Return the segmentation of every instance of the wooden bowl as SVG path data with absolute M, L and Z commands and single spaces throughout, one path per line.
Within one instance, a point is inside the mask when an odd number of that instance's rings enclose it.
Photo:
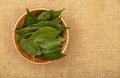
M 20 55 L 24 57 L 24 59 L 25 59 L 35 64 L 47 64 L 53 62 L 46 59 L 39 58 L 35 58 L 34 61 L 31 56 L 30 56 L 25 52 L 23 51 L 25 50 L 21 50 L 23 49 L 19 46 L 18 42 L 17 35 L 15 32 L 16 27 L 18 26 L 22 26 L 22 28 L 25 24 L 25 21 L 27 13 L 26 13 L 22 15 L 17 21 L 14 28 L 13 38 L 14 40 L 14 44 Z M 69 33 L 67 28 L 66 30 L 62 32 L 63 36 L 65 39 L 65 41 L 62 46 L 62 53 L 64 53 L 64 51 L 65 51 L 68 44 L 69 38 Z M 34 9 L 29 11 L 36 16 L 40 14 L 42 12 L 48 10 L 46 9 Z M 67 26 L 64 20 L 61 18 L 62 22 L 63 25 Z

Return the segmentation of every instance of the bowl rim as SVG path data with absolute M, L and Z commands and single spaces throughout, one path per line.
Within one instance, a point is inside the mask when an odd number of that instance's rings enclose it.
M 15 41 L 15 30 L 17 25 L 20 20 L 21 19 L 28 13 L 26 12 L 22 14 L 17 20 L 14 26 L 13 33 L 13 42 L 16 49 L 20 56 L 21 56 L 26 60 L 34 64 L 48 64 L 55 61 L 57 60 L 45 62 L 44 63 L 34 62 L 28 59 L 22 55 L 18 49 L 16 44 Z M 62 53 L 64 53 L 68 45 L 69 39 L 69 31 L 70 30 L 66 29 L 67 36 L 66 37 L 66 44 L 63 50 L 62 49 Z M 35 9 L 31 9 L 30 12 L 40 10 L 48 10 L 50 9 L 42 8 L 37 8 Z M 61 19 L 65 26 L 67 26 L 66 22 L 64 21 L 62 17 L 61 18 Z

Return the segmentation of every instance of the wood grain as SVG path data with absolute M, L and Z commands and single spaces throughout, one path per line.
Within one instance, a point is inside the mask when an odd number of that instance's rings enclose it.
M 0 11 L 0 57 L 0 78 L 120 78 L 120 0 L 23 0 L 0 0 L 0 6 L 1 4 Z M 63 18 L 71 29 L 70 30 L 70 40 L 69 45 L 66 51 L 67 56 L 64 58 L 47 65 L 36 65 L 26 61 L 18 54 L 13 44 L 13 34 L 14 26 L 19 17 L 25 12 L 26 6 L 30 9 L 40 8 L 57 9 L 61 9 L 65 8 L 66 9 L 63 13 L 62 16 Z

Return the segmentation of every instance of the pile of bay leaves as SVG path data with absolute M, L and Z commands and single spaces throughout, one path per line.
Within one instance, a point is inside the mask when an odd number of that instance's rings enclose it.
M 62 34 L 63 31 L 67 29 L 68 28 L 61 24 L 61 22 L 60 15 L 64 9 L 62 10 L 57 11 L 53 10 L 44 11 L 37 16 L 33 15 L 27 8 L 27 16 L 25 22 L 25 26 L 21 27 L 22 26 L 17 26 L 16 31 L 19 44 L 22 49 L 29 55 L 34 59 L 37 57 L 43 58 L 49 60 L 54 61 L 52 60 L 56 60 L 61 58 L 66 55 L 64 54 L 61 53 L 62 47 L 62 45 L 65 40 Z

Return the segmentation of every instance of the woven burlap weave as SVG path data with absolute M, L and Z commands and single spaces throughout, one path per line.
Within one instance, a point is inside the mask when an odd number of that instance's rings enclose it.
M 0 78 L 120 78 L 120 0 L 0 0 Z M 16 22 L 21 15 L 26 12 L 26 8 L 32 9 L 41 8 L 55 9 L 57 10 L 65 8 L 66 9 L 62 14 L 63 19 L 65 20 L 67 24 L 70 28 L 69 30 L 70 34 L 70 39 L 69 44 L 65 52 L 68 55 L 62 59 L 59 60 L 47 65 L 36 65 L 29 62 L 23 59 L 18 53 L 14 46 L 13 41 L 13 34 L 14 26 Z

